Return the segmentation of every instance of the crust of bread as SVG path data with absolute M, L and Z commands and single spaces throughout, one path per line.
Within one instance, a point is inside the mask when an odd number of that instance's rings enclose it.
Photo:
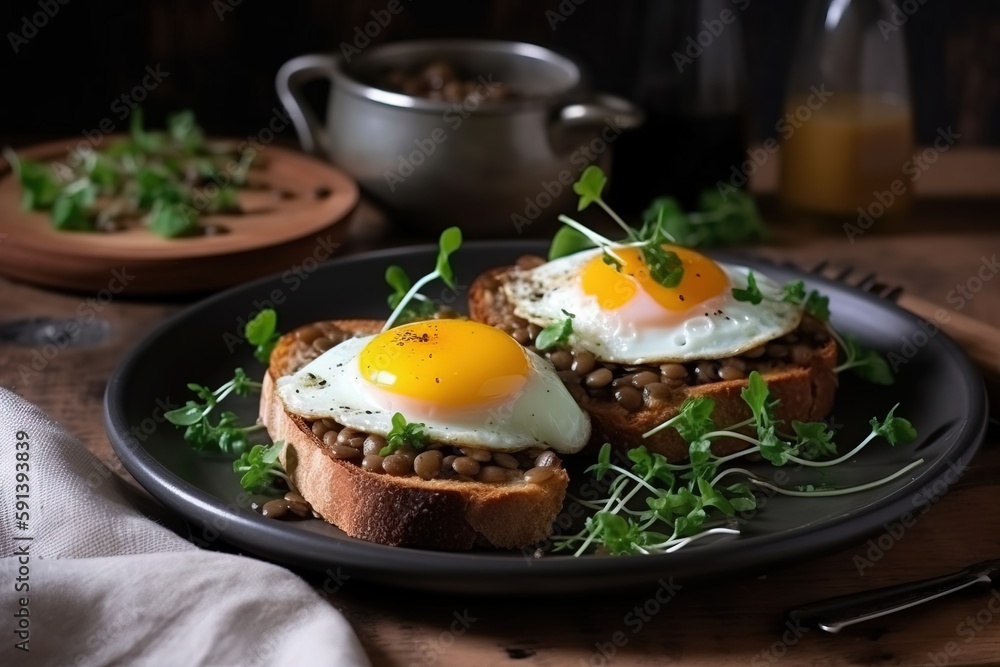
M 317 513 L 352 537 L 387 545 L 458 551 L 476 547 L 523 548 L 545 540 L 551 533 L 553 523 L 562 506 L 569 479 L 563 468 L 543 483 L 515 482 L 501 485 L 459 480 L 424 480 L 416 476 L 395 476 L 367 471 L 355 463 L 331 458 L 304 419 L 286 411 L 274 385 L 277 378 L 294 372 L 303 351 L 294 331 L 281 337 L 271 355 L 269 367 L 263 382 L 260 415 L 272 439 L 286 442 L 280 459 L 293 484 Z M 371 320 L 340 320 L 329 323 L 356 336 L 379 332 L 383 322 Z
M 683 401 L 690 397 L 706 397 L 715 400 L 713 419 L 721 429 L 751 417 L 751 412 L 739 394 L 747 385 L 747 380 L 731 380 L 678 388 L 671 400 L 633 412 L 628 411 L 614 401 L 595 399 L 586 394 L 576 394 L 579 404 L 591 416 L 593 432 L 590 449 L 609 441 L 615 449 L 625 450 L 644 445 L 651 451 L 663 454 L 670 462 L 680 462 L 688 459 L 688 445 L 673 428 L 667 428 L 644 440 L 642 434 L 676 415 Z M 775 411 L 776 417 L 787 422 L 794 420 L 813 421 L 825 418 L 832 410 L 837 386 L 837 376 L 834 370 L 837 360 L 837 347 L 832 338 L 813 355 L 810 366 L 790 365 L 761 374 L 768 384 L 771 394 L 780 401 Z M 501 324 L 513 308 L 499 287 L 513 267 L 500 267 L 479 275 L 469 288 L 469 312 L 472 319 L 495 326 Z M 712 450 L 716 455 L 724 456 L 748 447 L 748 443 L 732 438 L 713 440 Z

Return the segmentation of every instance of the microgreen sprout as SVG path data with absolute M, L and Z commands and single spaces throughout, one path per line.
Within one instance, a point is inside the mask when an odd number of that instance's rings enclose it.
M 273 488 L 272 482 L 275 477 L 282 479 L 290 489 L 294 488 L 292 482 L 280 468 L 279 457 L 284 445 L 283 441 L 277 441 L 270 445 L 257 444 L 233 462 L 233 472 L 242 473 L 240 481 L 241 486 L 249 493 L 268 493 L 275 494 L 280 490 Z
M 277 321 L 277 315 L 273 309 L 268 308 L 260 311 L 246 324 L 244 331 L 245 337 L 249 343 L 255 345 L 254 357 L 266 365 L 269 361 L 271 353 L 280 336 L 276 329 Z
M 599 167 L 590 165 L 572 188 L 580 197 L 577 210 L 583 210 L 593 203 L 598 204 L 626 233 L 626 242 L 614 242 L 594 232 L 568 216 L 560 215 L 559 220 L 602 249 L 604 261 L 620 271 L 626 263 L 613 249 L 617 247 L 638 247 L 651 277 L 665 287 L 676 287 L 683 276 L 683 264 L 675 252 L 662 248 L 665 242 L 674 242 L 673 237 L 662 227 L 662 217 L 655 223 L 648 222 L 638 229 L 628 225 L 603 199 L 601 194 L 607 182 L 607 178 Z M 558 240 L 561 250 L 580 247 L 581 243 L 579 237 L 565 236 L 554 240 L 550 253 L 550 260 Z
M 562 312 L 566 315 L 565 319 L 550 324 L 542 329 L 538 334 L 535 341 L 536 348 L 543 351 L 557 346 L 566 344 L 570 336 L 573 332 L 573 321 L 575 315 L 563 309 Z
M 461 246 L 462 240 L 461 230 L 457 227 L 450 227 L 442 232 L 439 239 L 439 251 L 436 262 L 435 270 L 421 278 L 395 300 L 403 283 L 400 274 L 402 270 L 393 272 L 391 285 L 396 291 L 389 299 L 397 301 L 394 309 L 382 329 L 383 332 L 391 328 L 400 317 L 413 299 L 417 298 L 420 289 L 433 280 L 439 278 L 450 288 L 455 289 L 456 285 L 454 273 L 449 261 L 451 255 Z M 386 280 L 390 282 L 390 276 L 387 270 Z M 410 282 L 404 272 L 405 282 Z
M 817 290 L 811 290 L 807 294 L 803 281 L 797 279 L 784 286 L 782 301 L 803 306 L 804 311 L 823 322 L 828 322 L 830 318 L 829 303 L 829 298 L 820 294 Z
M 752 196 L 742 191 L 731 189 L 724 193 L 712 189 L 702 192 L 699 201 L 699 210 L 685 213 L 675 199 L 668 197 L 658 197 L 643 213 L 644 224 L 656 224 L 678 244 L 689 247 L 697 247 L 735 245 L 765 239 L 766 232 Z
M 846 370 L 850 370 L 867 381 L 882 385 L 892 385 L 894 381 L 893 373 L 887 361 L 878 353 L 874 350 L 862 347 L 854 336 L 847 334 L 842 335 L 835 331 L 832 327 L 828 326 L 829 331 L 845 354 L 846 360 L 834 369 L 838 373 Z
M 606 256 L 610 256 L 621 266 L 625 264 L 625 260 L 615 253 L 613 248 L 623 246 L 591 230 L 575 220 L 565 215 L 559 215 L 558 220 L 570 228 L 589 241 L 591 247 L 596 246 L 601 247 Z
M 397 265 L 390 265 L 387 269 L 385 275 L 386 283 L 395 290 L 387 298 L 388 306 L 393 309 L 397 308 L 412 287 L 411 281 L 403 268 Z M 430 318 L 439 308 L 434 301 L 422 294 L 416 292 L 410 302 L 400 313 L 396 322 L 418 321 Z
M 196 383 L 190 383 L 186 386 L 197 395 L 199 400 L 188 400 L 183 407 L 166 412 L 163 417 L 169 422 L 179 427 L 185 427 L 184 439 L 195 449 L 202 451 L 211 451 L 228 454 L 240 454 L 248 447 L 248 435 L 262 429 L 263 425 L 254 425 L 241 428 L 237 423 L 237 415 L 228 411 L 221 412 L 218 423 L 214 424 L 209 420 L 209 416 L 217 406 L 231 394 L 246 396 L 252 391 L 260 391 L 262 384 L 251 380 L 241 368 L 236 368 L 233 378 L 214 390 Z
M 397 412 L 391 418 L 392 427 L 386 437 L 387 445 L 378 452 L 380 456 L 387 456 L 404 446 L 410 446 L 417 450 L 426 447 L 428 437 L 423 423 L 408 423 L 403 415 Z
M 579 179 L 573 186 L 574 192 L 579 195 L 578 210 L 582 211 L 593 203 L 597 203 L 625 232 L 630 237 L 635 235 L 636 231 L 611 209 L 601 196 L 603 190 L 607 183 L 607 178 L 601 169 L 595 165 L 590 165 L 584 170 Z
M 689 462 L 675 465 L 643 446 L 627 452 L 629 464 L 612 460 L 611 445 L 605 444 L 600 451 L 597 462 L 588 469 L 597 480 L 609 479 L 607 498 L 598 500 L 571 499 L 594 512 L 580 532 L 556 539 L 556 550 L 572 549 L 578 557 L 595 545 L 612 554 L 668 553 L 710 536 L 738 536 L 736 514 L 754 509 L 758 504 L 752 489 L 766 489 L 775 494 L 809 498 L 851 494 L 872 489 L 899 478 L 924 463 L 922 458 L 887 476 L 859 485 L 838 488 L 825 482 L 784 488 L 747 469 L 738 467 L 719 468 L 739 458 L 757 454 L 776 467 L 792 463 L 819 472 L 850 460 L 878 437 L 893 445 L 911 442 L 916 438 L 916 431 L 908 420 L 895 416 L 895 405 L 883 420 L 871 419 L 871 433 L 848 452 L 837 457 L 831 429 L 823 422 L 791 422 L 792 434 L 785 434 L 774 412 L 779 402 L 771 395 L 762 376 L 754 370 L 740 396 L 753 416 L 723 429 L 717 429 L 713 419 L 714 401 L 704 397 L 688 398 L 673 417 L 643 435 L 648 438 L 667 428 L 673 427 L 689 445 Z M 744 441 L 750 446 L 726 457 L 712 454 L 711 442 L 722 437 Z M 756 437 L 746 434 L 746 426 L 756 433 Z
M 763 299 L 763 295 L 757 285 L 753 271 L 749 271 L 747 277 L 748 283 L 746 289 L 737 288 L 733 287 L 731 291 L 733 298 L 737 301 L 748 302 L 754 305 L 760 304 Z
M 804 312 L 826 324 L 827 330 L 845 356 L 845 361 L 833 369 L 837 373 L 850 370 L 860 377 L 875 384 L 890 385 L 894 383 L 894 377 L 890 366 L 880 354 L 873 350 L 862 347 L 854 336 L 839 334 L 830 323 L 829 297 L 822 295 L 816 290 L 807 291 L 802 280 L 788 282 L 784 287 L 780 302 L 801 306 Z M 732 287 L 731 292 L 735 300 L 749 302 L 756 305 L 765 300 L 778 301 L 763 294 L 758 287 L 754 274 L 751 270 L 747 276 L 748 284 L 745 289 Z

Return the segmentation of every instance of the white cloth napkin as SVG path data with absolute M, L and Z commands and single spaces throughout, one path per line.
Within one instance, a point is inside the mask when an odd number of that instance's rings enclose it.
M 281 567 L 246 557 L 203 551 L 141 513 L 126 498 L 126 487 L 77 440 L 34 405 L 0 387 L 0 665 L 221 665 L 256 666 L 329 665 L 339 667 L 370 665 L 359 642 L 346 620 L 299 577 Z

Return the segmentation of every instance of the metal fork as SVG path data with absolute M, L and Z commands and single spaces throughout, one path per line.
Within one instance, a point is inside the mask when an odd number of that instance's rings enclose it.
M 875 590 L 863 591 L 807 604 L 787 611 L 789 619 L 833 633 L 853 624 L 881 617 L 928 602 L 948 594 L 979 586 L 991 586 L 996 584 L 1000 561 L 993 560 L 973 565 L 959 572 L 928 579 Z M 811 274 L 825 277 L 846 284 L 894 303 L 926 319 L 934 319 L 945 331 L 959 342 L 979 365 L 987 379 L 1000 377 L 995 359 L 995 350 L 1000 349 L 1000 330 L 952 311 L 947 311 L 948 319 L 943 322 L 939 316 L 944 308 L 915 296 L 905 295 L 902 286 L 892 286 L 878 281 L 876 273 L 868 273 L 851 282 L 850 277 L 854 270 L 853 266 L 832 267 L 826 260 L 805 271 Z M 990 428 L 994 438 L 1000 422 L 991 415 Z M 981 356 L 984 341 L 994 349 L 985 359 Z M 797 264 L 785 261 L 781 264 L 788 268 L 803 270 Z

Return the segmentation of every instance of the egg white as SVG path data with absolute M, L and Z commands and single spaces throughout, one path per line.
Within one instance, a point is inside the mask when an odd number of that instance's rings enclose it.
M 608 310 L 601 307 L 596 296 L 587 294 L 582 289 L 580 276 L 586 264 L 602 253 L 598 248 L 557 259 L 530 270 L 514 270 L 503 285 L 504 292 L 516 315 L 540 326 L 564 320 L 567 312 L 574 315 L 571 342 L 574 348 L 589 350 L 601 361 L 632 364 L 683 362 L 734 356 L 795 330 L 802 318 L 801 306 L 781 301 L 784 288 L 768 277 L 754 272 L 757 286 L 765 298 L 759 305 L 737 301 L 732 297 L 731 287 L 746 288 L 748 267 L 718 263 L 732 285 L 723 293 L 697 304 L 681 313 L 667 311 L 640 288 L 629 302 L 616 309 Z
M 526 350 L 529 366 L 527 382 L 516 396 L 504 403 L 487 408 L 430 407 L 422 413 L 414 412 L 412 401 L 377 387 L 362 376 L 357 355 L 374 336 L 363 336 L 347 340 L 332 348 L 294 374 L 277 379 L 277 392 L 288 412 L 310 419 L 331 418 L 341 424 L 366 432 L 386 436 L 392 428 L 391 417 L 396 412 L 402 412 L 408 422 L 421 422 L 431 441 L 508 452 L 544 445 L 564 454 L 576 453 L 585 446 L 590 436 L 590 419 L 576 403 L 548 361 Z

